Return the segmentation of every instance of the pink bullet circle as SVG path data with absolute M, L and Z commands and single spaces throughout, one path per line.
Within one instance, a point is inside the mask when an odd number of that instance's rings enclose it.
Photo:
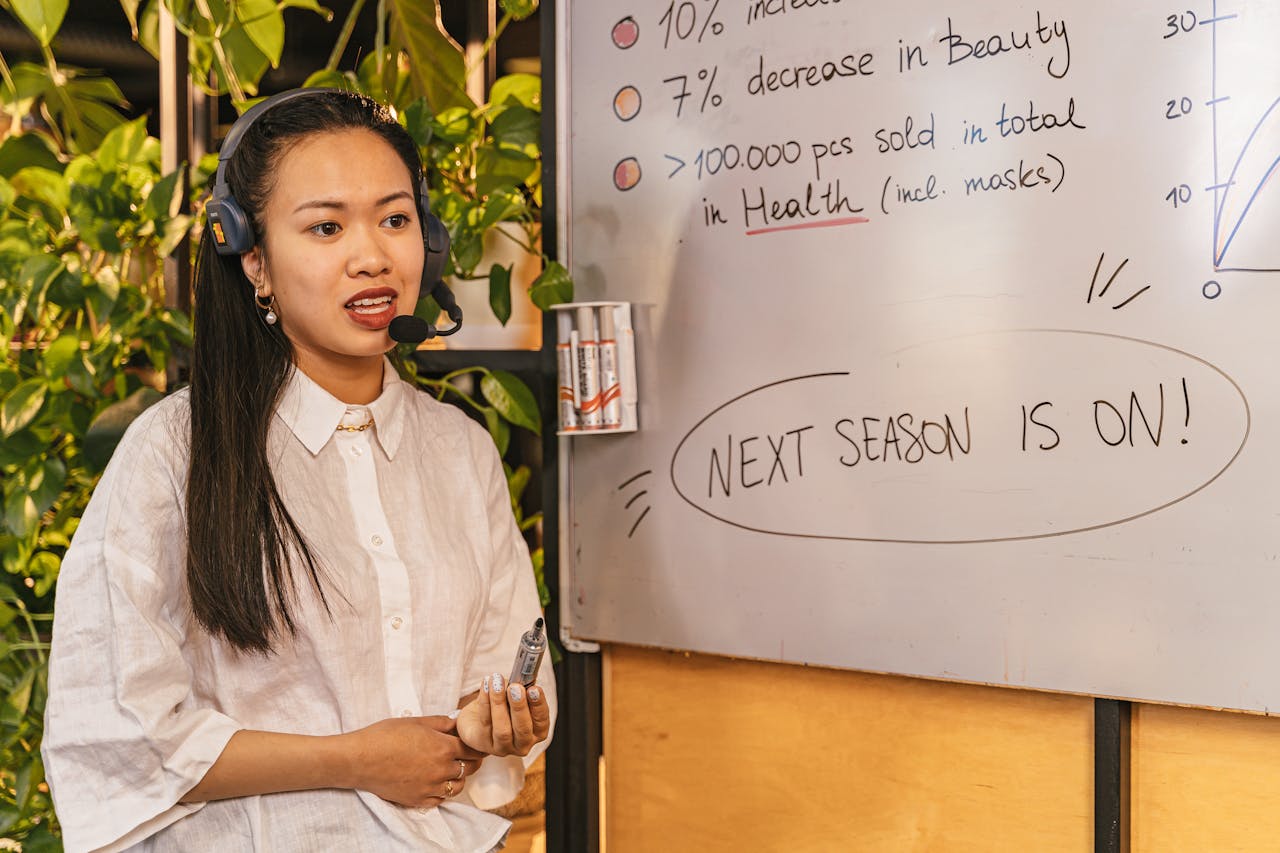
M 628 16 L 615 23 L 611 33 L 614 44 L 621 49 L 627 49 L 631 47 L 637 42 L 639 35 L 639 26 L 633 17 Z
M 640 165 L 637 159 L 633 157 L 628 157 L 618 162 L 615 167 L 613 177 L 615 187 L 621 191 L 626 191 L 631 189 L 639 183 L 642 175 Z

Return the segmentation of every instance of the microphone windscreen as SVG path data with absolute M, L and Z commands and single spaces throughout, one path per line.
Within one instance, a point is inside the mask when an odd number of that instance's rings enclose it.
M 401 315 L 393 319 L 388 328 L 388 334 L 394 340 L 401 343 L 419 344 L 434 335 L 434 330 L 430 324 L 418 317 L 410 315 Z

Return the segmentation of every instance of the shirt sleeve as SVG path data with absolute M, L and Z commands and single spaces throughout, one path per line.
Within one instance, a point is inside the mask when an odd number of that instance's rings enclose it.
M 512 512 L 508 487 L 496 448 L 486 433 L 476 425 L 471 431 L 472 452 L 485 494 L 493 557 L 493 564 L 488 602 L 482 621 L 475 653 L 468 663 L 464 684 L 478 685 L 486 675 L 497 672 L 507 679 L 521 638 L 542 614 L 528 549 Z M 546 748 L 550 741 L 550 735 L 525 757 L 489 757 L 469 780 L 463 794 L 480 808 L 491 809 L 508 803 L 519 794 L 524 780 L 524 771 Z M 557 713 L 554 672 L 548 652 L 542 662 L 536 682 L 543 692 L 549 707 L 553 732 Z
M 171 399 L 149 409 L 128 429 L 93 495 L 62 564 L 57 593 L 42 755 L 68 852 L 118 848 L 136 842 L 200 808 L 202 804 L 180 804 L 178 800 L 201 780 L 240 726 L 221 713 L 192 705 L 192 673 L 181 651 L 190 618 L 183 577 L 186 540 L 181 483 L 185 483 L 185 401 Z

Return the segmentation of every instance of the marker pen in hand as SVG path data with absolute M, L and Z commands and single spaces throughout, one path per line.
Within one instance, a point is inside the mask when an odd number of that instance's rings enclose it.
M 534 627 L 522 635 L 520 643 L 508 684 L 518 683 L 527 687 L 535 682 L 542 658 L 546 648 L 546 637 L 543 630 L 544 621 L 541 617 L 536 620 Z

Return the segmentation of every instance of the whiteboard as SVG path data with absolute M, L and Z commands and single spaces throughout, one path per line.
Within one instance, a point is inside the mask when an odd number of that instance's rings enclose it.
M 1265 711 L 1280 705 L 1280 390 L 1272 367 L 1280 360 L 1280 181 L 1269 181 L 1280 160 L 1280 3 L 1125 3 L 903 2 L 873 6 L 841 0 L 594 0 L 569 3 L 560 20 L 562 235 L 578 298 L 635 302 L 640 432 L 572 439 L 568 478 L 567 613 L 577 637 L 792 662 L 1153 701 Z

